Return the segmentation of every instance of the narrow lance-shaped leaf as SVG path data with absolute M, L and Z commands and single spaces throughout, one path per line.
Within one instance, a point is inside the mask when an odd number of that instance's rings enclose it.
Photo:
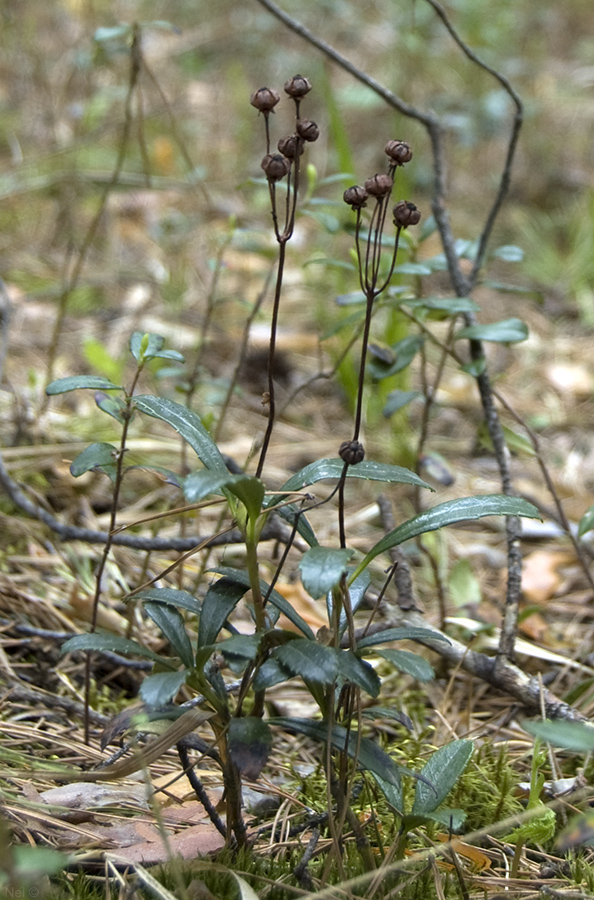
M 94 633 L 76 635 L 62 645 L 61 654 L 78 651 L 95 651 L 99 652 L 106 651 L 124 654 L 139 655 L 150 659 L 157 663 L 166 665 L 171 669 L 176 668 L 165 658 L 160 656 L 148 648 L 134 641 L 115 635 Z
M 354 551 L 346 549 L 330 548 L 318 546 L 309 549 L 303 556 L 299 563 L 299 568 L 303 585 L 306 591 L 315 599 L 325 595 L 337 586 L 343 576 L 347 571 L 347 564 Z
M 177 608 L 166 604 L 152 601 L 145 601 L 144 606 L 147 613 L 160 629 L 170 644 L 175 654 L 179 656 L 185 666 L 191 669 L 194 661 L 191 643 L 185 628 L 184 621 Z
M 47 386 L 46 391 L 47 395 L 56 395 L 78 389 L 113 390 L 123 390 L 123 387 L 115 384 L 105 377 L 92 375 L 80 375 L 76 376 L 70 376 L 55 380 Z
M 134 400 L 135 407 L 140 411 L 148 415 L 166 422 L 172 427 L 185 439 L 208 469 L 225 473 L 229 472 L 218 448 L 196 414 L 184 406 L 166 398 L 149 395 L 139 395 Z
M 410 470 L 399 466 L 377 463 L 370 460 L 365 460 L 348 468 L 347 473 L 347 478 L 354 478 L 392 483 L 403 483 L 422 487 L 433 490 L 430 486 Z M 342 474 L 344 467 L 344 461 L 340 458 L 319 459 L 305 467 L 294 475 L 282 486 L 281 491 L 296 491 L 325 479 L 338 479 Z M 274 499 L 278 501 L 279 495 Z
M 527 325 L 521 320 L 517 318 L 511 318 L 497 322 L 483 325 L 477 325 L 469 326 L 460 330 L 455 336 L 456 340 L 460 339 L 479 340 L 488 342 L 505 343 L 514 343 L 521 342 L 527 339 L 529 334 Z
M 376 544 L 359 565 L 349 580 L 354 580 L 378 555 L 414 537 L 458 522 L 472 520 L 491 515 L 518 516 L 541 519 L 540 514 L 536 507 L 523 499 L 504 495 L 480 495 L 445 502 L 407 521 L 386 535 Z

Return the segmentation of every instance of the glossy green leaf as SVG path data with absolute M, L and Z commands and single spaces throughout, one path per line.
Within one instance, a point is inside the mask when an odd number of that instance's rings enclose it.
M 433 489 L 410 470 L 399 466 L 377 463 L 373 461 L 365 460 L 357 464 L 350 466 L 347 471 L 347 478 L 354 478 L 391 483 L 402 483 Z M 294 475 L 282 486 L 281 491 L 297 491 L 325 479 L 338 479 L 342 474 L 344 463 L 341 458 L 332 458 L 328 459 L 322 459 L 308 465 Z
M 136 409 L 148 415 L 166 422 L 184 438 L 196 453 L 207 469 L 224 473 L 229 473 L 224 460 L 218 448 L 196 414 L 184 406 L 169 399 L 148 395 L 139 395 L 134 400 Z
M 399 777 L 397 785 L 384 779 L 376 773 L 372 773 L 375 780 L 384 795 L 387 802 L 398 814 L 402 815 L 404 807 L 402 784 Z
M 326 685 L 330 684 L 336 679 L 338 672 L 338 665 L 336 651 L 332 648 L 319 643 L 314 640 L 308 640 L 303 637 L 288 641 L 274 650 L 274 658 L 278 659 L 282 666 L 292 673 L 312 682 Z
M 308 549 L 301 559 L 298 566 L 303 586 L 310 596 L 317 599 L 325 595 L 339 584 L 342 577 L 346 574 L 348 562 L 354 551 L 347 549 L 338 549 L 318 546 Z
M 457 740 L 436 750 L 421 771 L 423 780 L 418 780 L 415 789 L 415 797 L 412 809 L 412 815 L 423 815 L 433 812 L 444 800 L 464 771 L 473 751 L 473 742 L 468 740 Z
M 462 498 L 445 502 L 409 520 L 384 536 L 367 555 L 355 571 L 356 576 L 374 559 L 380 554 L 414 537 L 458 522 L 472 520 L 491 515 L 518 516 L 540 519 L 540 513 L 534 505 L 520 498 L 496 494 Z
M 358 657 L 350 650 L 343 650 L 338 652 L 338 662 L 339 674 L 343 677 L 345 681 L 355 684 L 368 694 L 374 698 L 378 696 L 381 688 L 381 681 L 372 666 Z
M 148 648 L 132 640 L 115 635 L 94 633 L 76 635 L 64 643 L 61 648 L 61 654 L 78 651 L 106 651 L 130 655 L 138 655 L 152 660 L 160 664 L 164 664 L 173 669 L 174 667 L 171 663 Z
M 262 578 L 260 581 L 260 587 L 264 596 L 269 595 L 269 603 L 286 616 L 295 626 L 299 631 L 311 640 L 315 639 L 314 633 L 307 623 L 293 608 L 291 604 L 280 593 L 275 590 L 269 593 L 269 586 Z M 244 594 L 251 586 L 247 572 L 243 572 L 229 567 L 218 567 L 212 570 L 224 576 L 228 579 L 243 587 Z
M 146 612 L 159 628 L 170 644 L 175 653 L 187 668 L 192 668 L 194 664 L 194 656 L 191 643 L 185 628 L 184 620 L 177 608 L 164 603 L 152 601 L 144 601 L 144 607 Z
M 371 579 L 370 573 L 366 570 L 349 586 L 349 592 L 351 612 L 355 613 L 363 601 Z M 332 593 L 328 591 L 326 599 L 328 618 L 329 623 L 333 621 L 333 607 L 334 599 Z M 340 615 L 339 632 L 341 638 L 344 633 L 348 625 L 348 617 L 345 609 L 343 608 Z
M 140 687 L 140 696 L 147 706 L 154 709 L 164 706 L 172 700 L 186 681 L 188 671 L 184 669 L 174 672 L 158 673 L 145 678 Z
M 370 360 L 368 368 L 373 377 L 379 380 L 387 379 L 408 367 L 424 343 L 425 339 L 417 335 L 411 335 L 391 345 L 395 355 L 395 360 L 390 366 L 375 359 Z
M 477 325 L 469 326 L 460 330 L 455 336 L 456 340 L 462 339 L 477 340 L 500 343 L 514 343 L 521 342 L 527 339 L 529 334 L 527 325 L 520 319 L 513 317 L 508 319 L 493 323 L 482 325 Z
M 245 507 L 249 518 L 253 520 L 257 519 L 261 511 L 265 492 L 265 487 L 263 483 L 260 479 L 253 476 L 244 475 L 246 476 L 238 476 L 232 483 L 228 485 L 229 490 L 236 496 Z
M 443 297 L 423 297 L 414 299 L 406 298 L 401 302 L 413 309 L 421 308 L 426 310 L 443 312 L 454 315 L 480 311 L 480 306 L 467 297 L 455 297 L 451 298 Z
M 114 384 L 109 380 L 101 376 L 89 375 L 79 375 L 77 376 L 70 376 L 55 380 L 47 386 L 46 391 L 47 395 L 56 395 L 78 389 L 111 390 L 123 390 L 122 386 Z
M 360 639 L 357 644 L 357 652 L 359 653 L 369 648 L 373 648 L 380 644 L 400 640 L 416 640 L 425 642 L 430 640 L 450 643 L 447 637 L 428 628 L 424 628 L 415 626 L 402 626 L 389 628 L 372 635 L 368 635 Z
M 435 673 L 430 663 L 422 657 L 417 654 L 408 651 L 392 649 L 375 650 L 378 655 L 392 663 L 398 670 L 413 677 L 422 682 L 427 682 L 433 680 Z
M 287 717 L 272 717 L 268 723 L 280 727 L 287 731 L 305 735 L 311 739 L 326 744 L 330 735 L 330 742 L 334 748 L 340 751 L 346 751 L 351 758 L 356 758 L 360 767 L 377 775 L 396 788 L 400 787 L 400 777 L 399 768 L 389 755 L 382 750 L 375 742 L 365 737 L 361 737 L 354 731 L 349 732 L 341 726 L 335 725 L 330 732 L 326 723 L 307 719 Z
M 244 777 L 253 780 L 257 780 L 268 758 L 272 745 L 272 735 L 269 725 L 260 718 L 249 716 L 241 718 L 232 718 L 229 726 L 228 745 L 232 760 Z
M 300 513 L 296 504 L 282 506 L 276 511 L 279 516 L 284 519 L 293 527 L 297 517 L 297 532 L 306 542 L 310 547 L 317 546 L 318 542 L 314 532 L 304 513 Z M 265 498 L 264 505 L 266 507 L 270 505 Z
M 216 647 L 218 652 L 222 653 L 227 660 L 234 657 L 238 657 L 246 661 L 250 661 L 255 660 L 258 654 L 260 643 L 260 639 L 258 635 L 254 634 L 237 634 L 217 643 Z
M 396 412 L 406 406 L 414 400 L 424 395 L 419 391 L 411 391 L 393 390 L 387 395 L 385 405 L 382 411 L 383 416 L 388 418 Z
M 194 596 L 185 590 L 170 588 L 150 588 L 134 594 L 134 600 L 138 599 L 168 604 L 179 609 L 184 609 L 192 613 L 196 614 L 200 613 L 202 605 Z
M 245 477 L 245 476 L 207 469 L 203 469 L 191 473 L 183 479 L 183 490 L 186 501 L 190 503 L 196 503 L 200 501 L 210 494 L 216 493 L 223 495 L 224 489 L 236 481 Z
M 161 335 L 137 331 L 132 334 L 130 340 L 130 350 L 135 359 L 139 362 L 144 362 L 156 358 L 170 359 L 184 363 L 184 356 L 175 350 L 163 350 L 164 339 Z
M 127 409 L 127 404 L 122 398 L 116 395 L 111 395 L 98 391 L 95 395 L 95 402 L 98 408 L 116 420 L 120 425 L 124 424 L 125 418 L 124 414 Z
M 588 723 L 557 720 L 547 721 L 523 721 L 522 726 L 525 731 L 555 746 L 576 752 L 589 753 L 594 750 L 594 726 Z
M 217 580 L 210 585 L 203 600 L 198 633 L 198 648 L 212 645 L 216 640 L 228 617 L 247 590 L 247 586 L 229 578 L 225 577 Z
M 259 691 L 265 690 L 277 684 L 282 683 L 296 677 L 290 670 L 283 666 L 277 658 L 271 657 L 262 664 L 256 673 L 253 684 L 254 690 Z
M 522 248 L 516 245 L 502 245 L 493 251 L 493 257 L 509 262 L 521 262 L 524 258 L 524 252 Z
M 579 524 L 578 531 L 578 537 L 581 538 L 585 534 L 594 529 L 594 504 L 586 512 L 581 519 Z
M 70 465 L 70 472 L 74 477 L 78 477 L 89 471 L 102 468 L 107 469 L 115 469 L 115 458 L 118 452 L 117 448 L 113 444 L 102 442 L 97 442 L 91 444 L 78 454 Z

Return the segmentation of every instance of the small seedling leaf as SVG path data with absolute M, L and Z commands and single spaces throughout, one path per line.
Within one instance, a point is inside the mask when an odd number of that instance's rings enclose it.
M 190 640 L 186 631 L 183 618 L 177 608 L 163 603 L 152 601 L 144 601 L 145 611 L 160 629 L 170 644 L 175 653 L 187 668 L 192 668 L 194 663 L 194 657 Z
M 483 325 L 474 325 L 462 329 L 456 334 L 455 339 L 481 340 L 486 342 L 507 343 L 516 343 L 524 341 L 528 338 L 529 334 L 527 325 L 521 320 L 517 318 L 511 318 L 497 322 Z
M 108 379 L 102 376 L 88 375 L 79 375 L 77 376 L 70 376 L 55 380 L 48 385 L 46 389 L 46 394 L 51 395 L 56 395 L 71 391 L 78 389 L 110 390 L 123 390 L 122 386 L 114 384 Z
M 412 809 L 412 815 L 425 815 L 434 811 L 442 803 L 465 769 L 473 750 L 473 742 L 468 740 L 457 740 L 436 750 L 421 771 L 422 778 L 417 781 L 415 792 L 415 797 Z
M 329 548 L 319 546 L 308 549 L 298 564 L 302 582 L 305 589 L 315 600 L 324 596 L 335 587 L 346 573 L 349 560 L 353 554 L 353 550 Z

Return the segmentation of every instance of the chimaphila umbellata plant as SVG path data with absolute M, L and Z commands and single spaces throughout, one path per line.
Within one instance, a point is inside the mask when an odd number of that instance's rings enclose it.
M 242 846 L 248 841 L 242 810 L 242 779 L 256 779 L 267 762 L 276 728 L 306 736 L 322 746 L 321 761 L 325 773 L 328 822 L 339 870 L 344 827 L 354 832 L 365 867 L 377 867 L 365 830 L 353 811 L 351 801 L 359 779 L 371 777 L 406 827 L 412 822 L 454 815 L 439 808 L 471 755 L 472 743 L 457 740 L 431 757 L 417 784 L 417 796 L 409 814 L 404 809 L 401 767 L 366 734 L 365 723 L 384 714 L 381 706 L 366 705 L 380 696 L 382 682 L 367 657 L 378 656 L 421 679 L 431 679 L 433 671 L 423 657 L 384 646 L 403 639 L 431 643 L 445 638 L 426 627 L 370 628 L 394 571 L 379 585 L 377 606 L 359 628 L 355 620 L 371 582 L 370 565 L 379 555 L 408 540 L 455 522 L 491 515 L 539 515 L 526 501 L 499 495 L 469 497 L 442 503 L 398 525 L 362 556 L 349 548 L 345 522 L 346 479 L 361 479 L 431 489 L 417 474 L 403 467 L 368 460 L 360 439 L 368 342 L 375 303 L 390 283 L 403 230 L 420 222 L 420 214 L 413 202 L 392 199 L 398 168 L 412 160 L 412 151 L 404 140 L 387 143 L 388 170 L 345 192 L 344 199 L 356 212 L 355 242 L 360 284 L 366 304 L 354 422 L 351 434 L 340 445 L 337 456 L 310 463 L 278 487 L 266 486 L 265 464 L 275 422 L 274 361 L 276 331 L 280 312 L 286 246 L 292 235 L 298 210 L 301 158 L 306 144 L 318 136 L 316 124 L 301 117 L 301 104 L 312 85 L 300 74 L 287 82 L 284 89 L 295 104 L 295 130 L 271 152 L 270 118 L 281 97 L 271 88 L 261 88 L 250 98 L 265 122 L 266 154 L 261 164 L 268 184 L 274 233 L 279 248 L 273 304 L 268 364 L 267 425 L 253 476 L 225 458 L 196 412 L 166 397 L 136 393 L 141 375 L 153 359 L 183 359 L 176 351 L 164 350 L 161 336 L 133 333 L 129 346 L 136 365 L 128 388 L 96 376 L 75 376 L 53 382 L 47 389 L 50 396 L 79 388 L 94 389 L 98 406 L 122 426 L 120 444 L 92 443 L 71 464 L 72 475 L 100 469 L 114 481 L 111 529 L 103 560 L 117 531 L 117 500 L 128 470 L 127 435 L 132 418 L 143 414 L 169 424 L 195 453 L 199 464 L 187 474 L 165 473 L 184 498 L 184 510 L 218 502 L 225 509 L 225 523 L 215 542 L 236 529 L 245 553 L 238 565 L 213 565 L 208 581 L 192 591 L 159 585 L 174 566 L 132 593 L 168 641 L 173 655 L 157 654 L 133 639 L 97 633 L 75 637 L 64 645 L 64 652 L 114 650 L 150 658 L 155 671 L 145 679 L 139 691 L 149 714 L 177 718 L 185 709 L 175 702 L 182 688 L 195 696 L 188 704 L 205 706 L 214 741 L 210 751 L 221 769 L 225 792 L 225 821 L 214 811 L 195 773 L 190 773 L 196 792 L 227 841 Z M 326 599 L 327 625 L 316 633 L 276 587 L 298 533 L 307 546 L 297 566 L 304 590 L 314 599 Z M 319 710 L 315 718 L 270 715 L 267 699 L 271 688 L 299 676 Z M 329 511 L 331 498 L 337 497 L 338 546 L 321 546 L 308 519 L 308 511 L 325 505 Z M 260 578 L 269 534 L 286 545 L 269 581 Z M 252 633 L 241 633 L 234 623 L 237 607 L 249 592 L 247 604 L 253 623 Z M 330 496 L 319 503 L 303 490 L 328 478 L 336 483 Z M 193 554 L 209 549 L 215 541 L 210 538 L 193 546 Z M 390 226 L 395 226 L 388 255 L 383 251 Z M 179 717 L 192 731 L 198 719 Z M 101 567 L 97 579 L 96 606 L 101 594 Z M 281 612 L 289 621 L 291 629 L 278 623 Z M 181 764 L 188 765 L 180 743 Z

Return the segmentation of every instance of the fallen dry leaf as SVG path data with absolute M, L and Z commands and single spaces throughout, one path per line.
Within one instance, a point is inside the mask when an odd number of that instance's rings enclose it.
M 554 596 L 560 589 L 564 581 L 564 575 L 558 570 L 574 560 L 573 553 L 566 551 L 537 550 L 530 554 L 524 559 L 522 575 L 522 590 L 525 600 L 537 604 L 543 604 Z

